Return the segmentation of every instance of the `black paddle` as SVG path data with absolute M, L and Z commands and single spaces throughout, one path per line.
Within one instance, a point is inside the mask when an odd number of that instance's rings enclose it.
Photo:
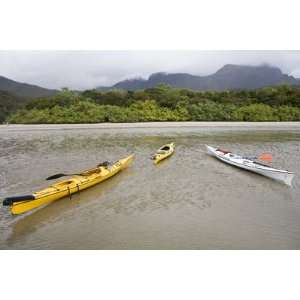
M 46 179 L 46 180 L 50 180 L 57 179 L 61 177 L 67 176 L 78 175 L 82 175 L 80 174 L 67 174 L 59 173 L 54 175 L 53 175 L 47 178 Z
M 57 179 L 61 177 L 68 176 L 79 175 L 79 176 L 83 174 L 69 174 L 59 173 L 48 177 L 47 179 L 46 177 L 46 180 L 50 180 Z M 105 161 L 97 165 L 97 167 L 108 167 L 111 163 L 107 161 Z

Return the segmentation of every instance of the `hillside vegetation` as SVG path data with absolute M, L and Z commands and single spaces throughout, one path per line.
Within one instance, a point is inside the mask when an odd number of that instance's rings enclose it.
M 6 91 L 1 91 L 0 89 L 0 124 L 5 121 L 5 120 L 9 114 L 15 111 L 19 108 L 21 108 L 25 101 L 24 99 Z
M 1 76 L 0 77 L 0 90 L 8 92 L 20 97 L 27 98 L 32 98 L 45 97 L 52 96 L 57 93 L 57 90 L 48 89 L 38 86 L 30 84 L 18 82 L 8 78 Z
M 177 121 L 300 121 L 300 88 L 285 85 L 254 90 L 218 91 L 195 91 L 187 89 L 172 88 L 166 85 L 160 85 L 156 87 L 143 90 L 131 91 L 117 90 L 105 91 L 88 90 L 80 94 L 65 89 L 52 97 L 36 99 L 29 102 L 21 109 L 15 112 L 7 118 L 7 122 L 28 124 L 41 123 L 85 123 L 118 122 Z

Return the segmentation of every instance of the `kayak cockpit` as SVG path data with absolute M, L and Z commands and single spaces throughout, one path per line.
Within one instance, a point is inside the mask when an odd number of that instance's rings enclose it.
M 170 149 L 171 148 L 167 145 L 165 146 L 163 146 L 163 147 L 158 150 L 160 151 L 169 151 Z

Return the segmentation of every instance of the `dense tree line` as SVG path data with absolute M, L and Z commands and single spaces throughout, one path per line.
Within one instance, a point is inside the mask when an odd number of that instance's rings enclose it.
M 216 92 L 212 91 L 197 91 L 173 88 L 165 85 L 161 85 L 157 87 L 138 91 L 113 90 L 109 91 L 88 90 L 81 93 L 76 93 L 65 89 L 51 98 L 37 99 L 28 102 L 25 106 L 8 117 L 7 121 L 11 123 L 82 123 L 160 121 L 300 121 L 300 88 L 288 86 L 269 87 L 256 90 L 243 90 Z
M 24 99 L 6 91 L 4 91 L 0 90 L 0 124 L 4 122 L 6 122 L 5 121 L 7 117 L 10 113 L 15 111 L 21 107 L 25 100 L 26 99 Z

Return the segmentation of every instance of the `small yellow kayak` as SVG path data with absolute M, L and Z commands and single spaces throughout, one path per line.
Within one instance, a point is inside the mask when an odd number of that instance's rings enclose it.
M 113 176 L 125 168 L 130 164 L 133 159 L 134 155 L 131 155 L 114 163 L 110 165 L 100 165 L 95 168 L 88 170 L 84 171 L 81 173 L 63 181 L 58 182 L 40 191 L 35 192 L 30 195 L 11 197 L 6 198 L 2 201 L 4 206 L 10 206 L 11 214 L 20 214 L 57 200 L 64 197 L 69 196 L 80 191 L 95 185 Z
M 173 143 L 169 143 L 171 144 L 167 144 L 158 149 L 154 156 L 153 154 L 152 160 L 153 159 L 154 160 L 154 164 L 157 164 L 164 159 L 170 156 L 174 153 L 175 148 L 175 144 Z

